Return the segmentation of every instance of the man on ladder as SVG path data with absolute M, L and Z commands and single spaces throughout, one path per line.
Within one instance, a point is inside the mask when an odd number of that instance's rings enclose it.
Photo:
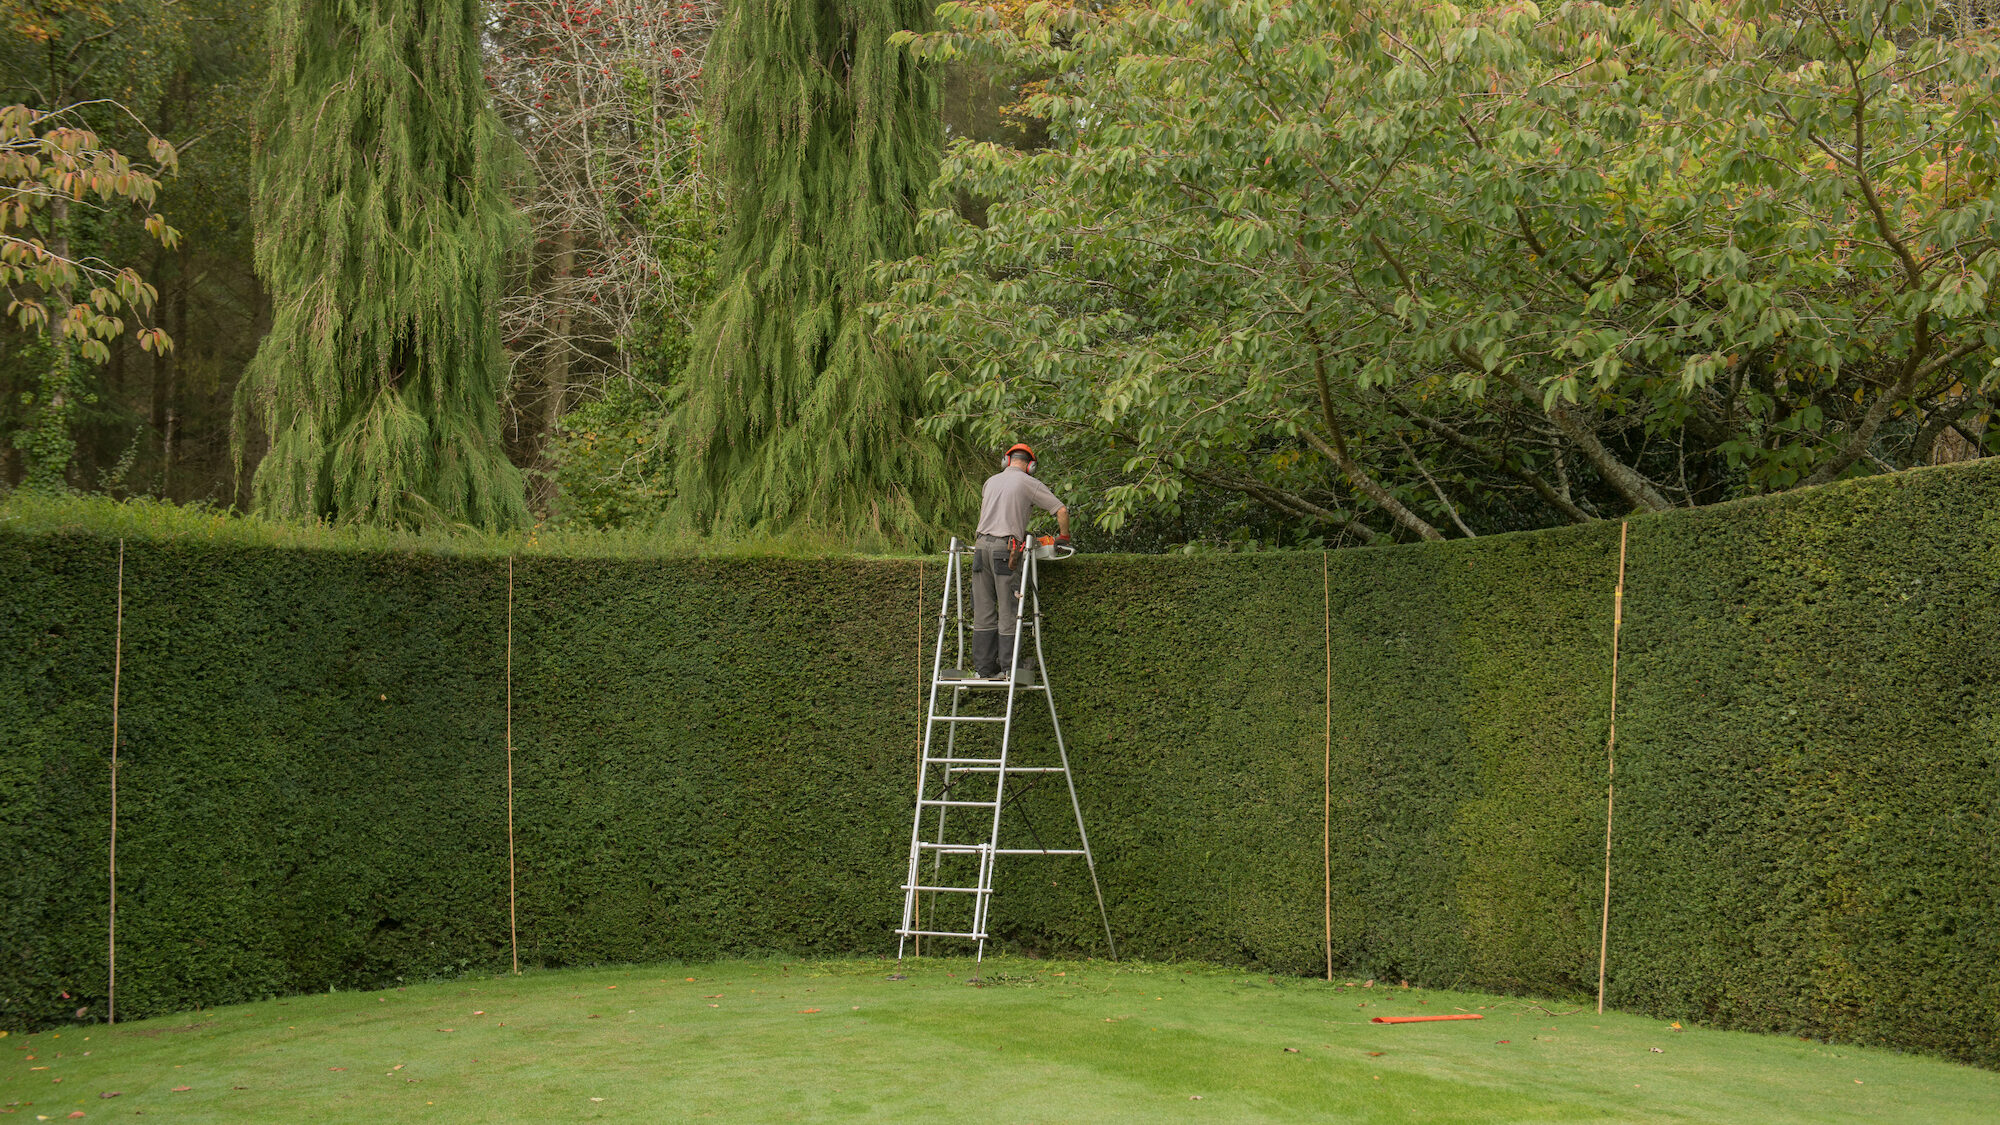
M 1036 683 L 1044 621 L 1036 578 L 1040 564 L 1070 556 L 1068 511 L 1051 491 L 1033 479 L 1034 453 L 1023 443 L 1008 449 L 1001 472 L 986 481 L 977 541 L 970 549 L 954 536 L 946 556 L 916 795 L 897 957 L 915 950 L 923 937 L 971 940 L 981 958 L 992 935 L 989 923 L 996 864 L 1001 856 L 1082 857 L 1113 959 L 1117 954 L 1047 669 Z M 1039 781 L 1060 775 L 1076 829 L 1076 847 L 1048 847 L 1018 800 Z M 1039 692 L 1048 708 L 1048 735 L 1020 739 L 1018 703 Z M 1057 514 L 1061 537 L 1034 542 L 1027 539 L 1027 522 L 1034 506 Z M 1011 807 L 1034 840 L 1032 847 L 1002 846 L 1003 811 Z M 969 561 L 974 594 L 972 653 L 967 654 L 964 587 Z M 964 666 L 967 655 L 973 656 L 972 676 Z M 979 706 L 981 696 L 1000 706 Z
M 1047 486 L 1034 478 L 1035 456 L 1028 444 L 1016 443 L 1004 454 L 1002 470 L 985 481 L 972 565 L 974 620 L 971 660 L 980 679 L 1000 678 L 1002 666 L 1014 660 L 1016 649 L 1014 599 L 1022 593 L 1015 588 L 1021 552 L 1028 547 L 1027 524 L 1034 506 L 1055 513 L 1058 523 L 1057 546 L 1070 546 L 1068 510 Z M 1027 644 L 1019 645 L 1019 662 L 1011 674 L 1022 682 L 1032 682 L 1033 670 Z

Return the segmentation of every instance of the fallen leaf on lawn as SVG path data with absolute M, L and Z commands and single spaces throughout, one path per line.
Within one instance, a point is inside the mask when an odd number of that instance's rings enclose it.
M 239 1086 L 233 1086 L 232 1089 L 237 1090 L 245 1090 L 249 1088 L 246 1086 L 237 1085 Z
M 1653 1047 L 1648 1049 L 1653 1053 L 1663 1053 L 1662 1049 L 1657 1047 Z
M 171 1092 L 186 1092 L 191 1090 L 191 1086 L 184 1085 L 171 1088 Z
M 1864 1084 L 1862 1079 L 1854 1079 L 1855 1084 Z
M 85 1117 L 86 1115 L 84 1111 L 78 1110 L 72 1112 L 67 1116 L 71 1119 L 76 1119 Z
M 1670 1029 L 1676 1031 L 1680 1031 L 1684 1030 L 1681 1024 L 1680 1025 L 1677 1021 L 1670 1024 Z
M 602 1018 L 597 1014 L 592 1014 L 587 1016 L 588 1019 L 595 1019 Z
M 438 1031 L 442 1033 L 450 1033 L 456 1030 L 452 1028 L 439 1028 Z
M 1203 1096 L 1199 1095 L 1190 1095 L 1188 1100 L 1195 1101 L 1203 1100 Z
M 593 1102 L 602 1102 L 604 1099 L 601 1097 L 591 1097 L 589 1100 Z
M 1383 1055 L 1383 1052 L 1375 1051 L 1371 1051 L 1366 1053 L 1371 1057 L 1379 1057 Z
M 1299 1053 L 1299 1049 L 1290 1047 L 1288 1047 L 1283 1049 L 1285 1053 Z
M 905 974 L 891 974 L 884 979 L 895 981 L 908 979 Z
M 100 1099 L 109 1099 L 121 1096 L 121 1092 L 115 1091 L 108 1091 L 99 1093 Z
M 719 1005 L 715 1004 L 710 1004 L 706 1006 L 713 1008 L 719 1008 Z
M 391 1073 L 402 1070 L 406 1064 L 396 1064 L 392 1069 Z
M 685 981 L 690 983 L 695 981 L 695 978 L 685 978 Z
M 475 1016 L 484 1016 L 487 1012 L 483 1011 L 476 1011 L 472 1014 Z
M 714 994 L 703 997 L 709 999 L 721 999 L 723 994 Z
M 348 1068 L 342 1067 L 330 1067 L 329 1070 L 335 1072 L 345 1071 Z
M 1497 1041 L 1496 1045 L 1507 1045 L 1512 1042 L 1508 1040 L 1500 1040 L 1502 1041 Z
M 607 990 L 614 990 L 619 986 L 613 985 L 609 986 L 606 986 Z
M 800 1014 L 810 1014 L 819 1013 L 822 1009 L 814 1008 L 800 1010 Z

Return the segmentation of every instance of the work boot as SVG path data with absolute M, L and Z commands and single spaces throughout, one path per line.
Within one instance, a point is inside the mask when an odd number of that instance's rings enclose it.
M 972 636 L 972 665 L 980 679 L 992 679 L 998 676 L 1002 658 L 1000 651 L 999 636 L 996 630 L 974 630 Z
M 1000 639 L 1001 652 L 1000 663 L 1004 665 L 1013 657 L 1015 662 L 1011 675 L 1016 684 L 1031 685 L 1035 682 L 1035 667 L 1033 638 L 1023 635 L 1020 639 L 1020 649 L 1017 657 L 1013 652 L 1015 641 L 1014 636 L 1002 635 Z

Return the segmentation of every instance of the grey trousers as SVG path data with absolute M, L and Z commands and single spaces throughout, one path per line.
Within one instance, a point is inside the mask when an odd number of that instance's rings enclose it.
M 972 579 L 975 631 L 998 631 L 1010 640 L 1005 649 L 1011 653 L 1011 643 L 1016 621 L 1016 576 L 1008 566 L 1009 554 L 1006 539 L 982 535 L 975 540 Z

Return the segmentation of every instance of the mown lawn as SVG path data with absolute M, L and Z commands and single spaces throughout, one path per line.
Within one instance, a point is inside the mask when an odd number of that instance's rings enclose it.
M 920 961 L 732 962 L 552 972 L 277 1000 L 118 1025 L 1 1038 L 0 1113 L 26 1120 L 157 1118 L 174 1122 L 672 1120 L 1009 1122 L 1322 1120 L 1366 1122 L 1745 1121 L 1992 1122 L 2000 1119 L 2000 1074 L 1926 1058 L 1770 1036 L 1672 1027 L 1665 1021 L 1468 993 L 1274 978 L 1215 967 L 930 958 Z M 1459 1012 L 1482 1013 L 1483 1021 L 1378 1026 L 1371 1016 Z

